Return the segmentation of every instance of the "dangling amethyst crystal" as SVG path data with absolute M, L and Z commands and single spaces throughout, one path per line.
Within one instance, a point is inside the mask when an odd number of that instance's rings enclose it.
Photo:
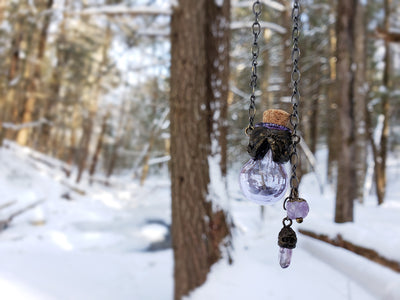
M 292 253 L 292 249 L 284 248 L 281 247 L 279 251 L 279 256 L 280 266 L 283 268 L 288 268 L 291 262 Z
M 294 220 L 295 218 L 297 222 L 301 223 L 303 219 L 304 218 L 308 215 L 309 211 L 309 207 L 305 199 L 298 198 L 294 200 L 290 200 L 286 203 L 286 207 L 287 213 L 288 218 Z
M 246 198 L 262 205 L 274 203 L 280 200 L 284 195 L 288 187 L 289 180 L 284 165 L 273 162 L 271 150 L 261 159 L 259 160 L 250 159 L 243 167 L 240 174 L 240 186 Z

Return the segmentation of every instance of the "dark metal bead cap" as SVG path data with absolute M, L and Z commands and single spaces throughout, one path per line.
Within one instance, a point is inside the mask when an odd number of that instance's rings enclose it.
M 278 244 L 280 247 L 290 249 L 294 249 L 296 246 L 297 241 L 297 237 L 295 232 L 292 228 L 288 226 L 284 226 L 281 230 L 278 236 Z

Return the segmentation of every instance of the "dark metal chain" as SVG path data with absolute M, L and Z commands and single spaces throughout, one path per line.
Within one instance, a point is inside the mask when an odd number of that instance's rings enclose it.
M 255 103 L 256 98 L 255 94 L 257 86 L 257 72 L 258 58 L 260 50 L 258 43 L 258 39 L 261 32 L 261 26 L 259 22 L 259 18 L 261 14 L 261 4 L 259 0 L 256 0 L 253 5 L 252 9 L 255 19 L 252 25 L 253 43 L 251 47 L 252 61 L 252 65 L 250 82 L 251 92 L 249 110 L 249 124 L 245 131 L 245 133 L 249 136 L 254 128 L 254 120 L 256 112 L 256 108 Z
M 297 165 L 299 161 L 299 157 L 297 151 L 297 145 L 300 141 L 300 137 L 297 132 L 298 127 L 299 123 L 299 115 L 298 110 L 300 99 L 299 84 L 301 76 L 298 64 L 299 63 L 300 51 L 298 44 L 299 43 L 300 29 L 300 0 L 294 0 L 293 4 L 292 13 L 292 20 L 293 24 L 292 33 L 292 51 L 291 56 L 293 68 L 292 70 L 291 79 L 293 91 L 292 90 L 291 102 L 293 106 L 293 110 L 290 118 L 290 122 L 293 128 L 292 135 L 292 150 L 290 158 L 291 166 L 292 167 L 291 171 L 290 188 L 291 186 L 290 198 L 298 198 L 298 192 L 299 180 L 296 173 Z

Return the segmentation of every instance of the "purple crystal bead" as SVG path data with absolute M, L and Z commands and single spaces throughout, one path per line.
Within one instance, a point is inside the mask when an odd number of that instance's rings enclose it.
M 284 165 L 276 163 L 272 160 L 272 152 L 270 151 L 260 160 L 249 160 L 243 167 L 240 174 L 240 186 L 244 195 L 250 200 L 262 205 L 275 203 L 281 199 L 285 195 L 289 182 L 287 174 Z
M 279 253 L 279 258 L 280 266 L 283 268 L 288 268 L 291 262 L 292 253 L 292 249 L 284 248 L 280 248 Z
M 292 200 L 287 202 L 286 205 L 287 214 L 288 218 L 294 220 L 294 219 L 299 220 L 301 220 L 307 216 L 309 212 L 309 207 L 305 199 L 297 198 L 299 199 Z

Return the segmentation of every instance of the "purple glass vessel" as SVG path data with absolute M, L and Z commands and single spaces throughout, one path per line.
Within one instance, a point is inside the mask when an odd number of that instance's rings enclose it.
M 240 174 L 240 186 L 244 195 L 250 200 L 261 205 L 272 204 L 282 199 L 286 192 L 289 182 L 287 173 L 285 169 L 284 165 L 276 163 L 272 160 L 272 152 L 269 150 L 262 160 L 249 160 L 243 167 Z

